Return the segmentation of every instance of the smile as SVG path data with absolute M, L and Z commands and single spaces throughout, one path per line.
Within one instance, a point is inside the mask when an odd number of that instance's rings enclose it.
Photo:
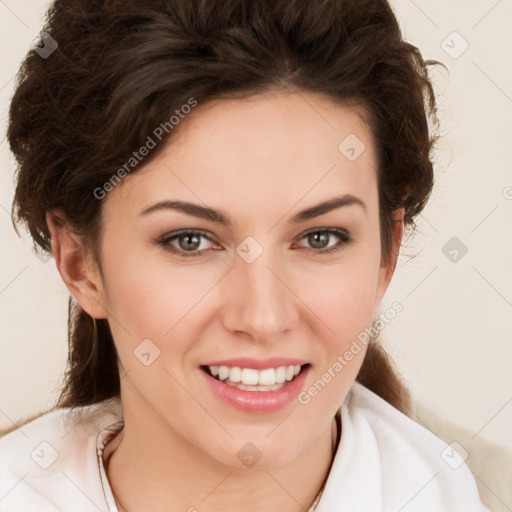
M 252 368 L 248 368 L 221 366 L 208 366 L 206 367 L 211 376 L 228 385 L 235 388 L 247 391 L 273 391 L 281 388 L 298 376 L 302 369 L 301 365 L 290 365 L 260 370 Z
M 246 360 L 240 360 L 225 364 L 208 364 L 199 366 L 202 377 L 214 400 L 220 399 L 221 403 L 234 407 L 245 412 L 260 413 L 269 413 L 277 411 L 297 400 L 298 394 L 304 389 L 308 372 L 311 365 L 307 363 L 301 364 L 284 364 L 282 360 L 275 361 L 273 366 L 271 361 L 257 363 Z M 300 363 L 301 361 L 288 360 L 287 363 L 293 362 Z M 256 368 L 250 366 L 260 366 Z

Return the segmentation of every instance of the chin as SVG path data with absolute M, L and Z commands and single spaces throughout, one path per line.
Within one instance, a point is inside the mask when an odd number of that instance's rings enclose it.
M 252 440 L 242 441 L 235 439 L 231 440 L 229 446 L 225 442 L 214 452 L 211 446 L 207 450 L 208 455 L 217 461 L 227 466 L 235 468 L 248 468 L 269 469 L 281 467 L 287 465 L 300 456 L 301 452 L 296 448 L 301 445 L 296 440 L 288 446 L 281 444 L 277 438 L 273 440 L 265 439 L 268 434 L 268 431 L 258 439 L 252 436 Z

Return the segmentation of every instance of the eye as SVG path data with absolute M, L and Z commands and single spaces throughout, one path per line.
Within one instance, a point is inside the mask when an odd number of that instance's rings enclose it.
M 191 257 L 200 256 L 208 249 L 201 245 L 202 239 L 213 243 L 213 238 L 200 231 L 191 231 L 189 230 L 165 235 L 154 242 L 159 245 L 163 246 L 165 249 L 182 257 Z M 300 240 L 307 239 L 308 243 L 312 245 L 312 249 L 306 247 L 307 253 L 311 252 L 314 254 L 329 254 L 340 250 L 353 241 L 347 231 L 336 228 L 326 228 L 308 232 L 300 238 Z M 339 239 L 338 243 L 328 245 L 329 239 L 335 237 Z
M 202 238 L 211 242 L 212 240 L 210 237 L 199 231 L 183 231 L 178 233 L 167 235 L 155 241 L 166 249 L 181 256 L 186 257 L 200 256 L 203 251 L 204 253 L 205 248 L 201 246 L 201 240 Z M 177 242 L 178 247 L 177 247 L 171 243 L 175 241 Z
M 300 240 L 307 239 L 307 242 L 312 246 L 314 250 L 310 250 L 306 247 L 308 253 L 311 252 L 315 254 L 329 254 L 340 250 L 345 246 L 354 241 L 347 231 L 336 228 L 326 228 L 324 229 L 319 229 L 306 233 Z M 331 245 L 326 245 L 331 237 L 337 237 L 339 242 Z

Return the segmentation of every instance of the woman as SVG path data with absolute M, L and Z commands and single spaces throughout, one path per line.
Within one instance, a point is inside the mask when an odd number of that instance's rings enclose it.
M 2 438 L 2 510 L 54 510 L 323 511 L 346 510 L 485 511 L 469 468 L 462 463 L 455 471 L 440 458 L 445 443 L 407 417 L 410 396 L 377 341 L 380 329 L 401 311 L 401 304 L 376 314 L 393 274 L 404 231 L 424 208 L 434 184 L 430 152 L 435 140 L 428 132 L 427 112 L 435 121 L 436 103 L 425 63 L 418 49 L 403 41 L 395 16 L 385 0 L 183 2 L 176 0 L 84 2 L 56 1 L 51 8 L 39 50 L 26 56 L 11 107 L 8 139 L 19 166 L 13 214 L 18 223 L 25 223 L 39 247 L 50 252 L 70 293 L 69 328 L 70 357 L 65 386 L 55 408 Z

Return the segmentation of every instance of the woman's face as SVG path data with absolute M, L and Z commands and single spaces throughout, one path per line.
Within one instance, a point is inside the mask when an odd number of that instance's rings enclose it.
M 154 432 L 171 431 L 213 459 L 234 466 L 243 466 L 245 455 L 260 457 L 259 465 L 270 467 L 293 461 L 325 432 L 359 371 L 367 347 L 360 342 L 350 361 L 336 365 L 370 323 L 393 272 L 381 265 L 376 158 L 371 133 L 355 112 L 316 95 L 289 93 L 199 104 L 180 124 L 173 140 L 157 158 L 125 179 L 104 197 L 102 244 L 103 279 L 101 301 L 112 330 L 122 367 L 122 395 L 125 414 Z M 239 381 L 268 383 L 258 391 L 238 389 Z M 316 206 L 350 196 L 345 205 L 315 210 Z M 320 379 L 324 384 L 316 394 L 306 392 Z M 293 371 L 288 366 L 301 366 L 300 375 L 289 381 Z M 212 376 L 217 372 L 230 379 L 227 384 Z M 187 203 L 187 213 L 170 203 Z

